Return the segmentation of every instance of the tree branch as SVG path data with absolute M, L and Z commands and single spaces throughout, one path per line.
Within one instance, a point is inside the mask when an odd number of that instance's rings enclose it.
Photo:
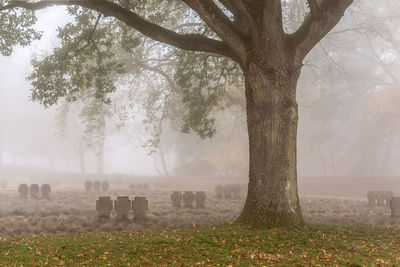
M 82 47 L 75 52 L 75 55 L 77 55 L 84 50 L 92 43 L 92 39 L 93 35 L 95 32 L 97 28 L 101 18 L 102 14 L 103 13 L 99 13 L 94 26 L 92 30 L 88 34 L 83 37 L 78 39 L 74 44 L 73 47 L 75 47 L 78 43 L 84 39 L 88 40 L 87 41 L 86 45 Z
M 318 10 L 319 8 L 316 0 L 307 0 L 308 5 L 311 12 L 311 16 L 317 15 L 318 14 Z
M 153 39 L 176 47 L 185 50 L 215 53 L 229 57 L 236 61 L 240 60 L 238 57 L 233 51 L 225 42 L 208 38 L 198 34 L 179 34 L 175 32 L 150 22 L 135 13 L 112 2 L 105 0 L 45 0 L 37 2 L 31 3 L 24 1 L 14 1 L 7 5 L 0 6 L 0 12 L 14 8 L 22 8 L 34 11 L 56 5 L 75 5 L 91 9 L 102 13 L 106 16 L 111 16 L 121 21 L 134 28 L 143 34 Z
M 254 33 L 256 32 L 256 27 L 254 20 L 250 14 L 248 8 L 248 7 L 244 1 L 240 0 L 217 0 L 234 15 L 235 19 L 240 25 L 241 29 L 242 27 L 247 34 L 248 28 L 249 28 L 253 34 Z
M 283 34 L 282 9 L 282 5 L 281 0 L 265 0 L 259 2 L 265 2 L 264 5 L 262 12 L 263 10 L 263 25 L 267 32 L 266 32 L 269 36 L 269 38 L 275 38 L 270 35 L 273 35 L 277 37 L 278 33 L 279 35 Z M 272 26 L 274 25 L 278 26 L 276 27 Z M 257 2 L 259 1 L 254 1 Z
M 346 10 L 353 2 L 353 0 L 338 0 L 334 1 L 330 0 L 323 0 L 319 7 L 314 5 L 317 1 L 313 0 L 306 0 L 311 3 L 310 7 L 311 13 L 305 18 L 303 23 L 295 33 L 289 35 L 287 39 L 287 43 L 289 51 L 294 51 L 293 59 L 297 62 L 301 62 L 308 53 L 340 20 Z
M 197 13 L 204 22 L 236 53 L 244 58 L 244 54 L 246 50 L 245 43 L 244 44 L 245 36 L 240 33 L 236 27 L 216 4 L 213 0 L 181 0 Z

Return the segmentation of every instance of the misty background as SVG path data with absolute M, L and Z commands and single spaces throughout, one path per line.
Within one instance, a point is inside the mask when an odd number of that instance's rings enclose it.
M 82 144 L 82 130 L 79 121 L 79 106 L 70 105 L 68 121 L 60 126 L 63 104 L 46 109 L 30 100 L 30 83 L 25 79 L 32 70 L 30 62 L 33 58 L 45 54 L 57 45 L 56 29 L 71 20 L 62 8 L 50 8 L 38 12 L 37 29 L 43 32 L 43 37 L 26 48 L 17 47 L 11 57 L 0 57 L 0 175 L 16 169 L 30 171 L 34 170 L 96 174 L 175 175 L 248 177 L 248 146 L 243 89 L 235 93 L 240 103 L 215 112 L 216 122 L 216 135 L 211 139 L 202 139 L 195 134 L 181 134 L 178 128 L 167 121 L 163 123 L 159 149 L 149 156 L 150 149 L 146 144 L 146 126 L 143 122 L 145 111 L 138 105 L 131 105 L 124 124 L 120 126 L 119 115 L 112 110 L 107 119 L 103 152 L 96 151 L 95 147 Z M 298 177 L 345 176 L 386 177 L 399 176 L 400 168 L 399 137 L 400 90 L 398 82 L 400 46 L 400 5 L 394 1 L 376 4 L 372 1 L 361 1 L 353 5 L 338 26 L 317 45 L 306 59 L 298 88 L 299 119 L 298 142 Z M 120 88 L 120 92 L 140 93 L 136 88 L 146 89 L 157 85 L 155 81 L 140 79 L 131 87 Z M 290 9 L 291 17 L 303 17 L 305 8 L 300 6 L 296 9 Z M 287 29 L 296 28 L 296 20 L 286 24 Z

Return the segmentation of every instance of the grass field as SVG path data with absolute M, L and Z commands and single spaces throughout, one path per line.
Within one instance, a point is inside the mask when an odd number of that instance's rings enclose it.
M 53 234 L 4 238 L 0 239 L 0 256 L 1 266 L 42 266 L 47 265 L 54 266 L 59 265 L 80 266 L 84 265 L 95 266 L 178 266 L 219 266 L 352 266 L 400 266 L 400 226 L 354 226 L 310 225 L 297 228 L 283 229 L 258 230 L 235 224 L 225 224 L 220 226 L 210 227 L 190 227 L 173 229 L 147 230 L 132 232 Z

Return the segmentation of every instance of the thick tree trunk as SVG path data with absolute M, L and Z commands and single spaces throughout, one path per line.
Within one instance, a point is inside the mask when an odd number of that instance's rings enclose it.
M 298 114 L 296 99 L 296 87 L 301 68 L 292 68 L 277 66 L 266 68 L 267 64 L 250 63 L 244 72 L 246 80 L 247 119 L 249 138 L 249 148 L 250 156 L 248 193 L 245 205 L 238 221 L 252 224 L 258 226 L 278 226 L 294 224 L 299 224 L 303 222 L 298 195 L 296 161 L 296 145 Z

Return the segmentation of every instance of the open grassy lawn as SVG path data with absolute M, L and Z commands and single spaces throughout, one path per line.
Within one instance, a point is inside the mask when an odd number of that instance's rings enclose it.
M 1 266 L 28 266 L 59 265 L 80 266 L 84 265 L 105 266 L 150 266 L 175 265 L 192 266 L 196 265 L 215 266 L 247 266 L 251 265 L 262 266 L 302 266 L 306 265 L 317 266 L 387 266 L 400 266 L 400 226 L 327 226 L 315 225 L 289 229 L 254 230 L 241 225 L 229 224 L 213 227 L 189 227 L 177 229 L 147 230 L 136 232 L 93 233 L 75 234 L 54 234 L 7 238 L 1 238 L 0 243 L 0 258 Z

